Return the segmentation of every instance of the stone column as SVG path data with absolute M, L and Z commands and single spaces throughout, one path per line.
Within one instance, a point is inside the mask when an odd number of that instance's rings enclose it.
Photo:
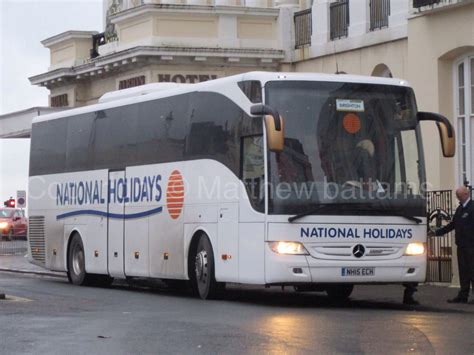
M 236 6 L 236 1 L 234 0 L 215 0 L 215 6 Z
M 239 48 L 240 44 L 238 36 L 238 28 L 237 17 L 234 15 L 225 15 L 221 14 L 218 18 L 218 43 L 220 47 L 225 48 Z
M 294 19 L 294 13 L 300 8 L 296 5 L 283 5 L 279 6 L 280 10 L 277 23 L 278 29 L 278 49 L 283 49 L 285 53 L 285 62 L 292 62 L 294 59 L 294 40 L 295 36 Z
M 392 0 L 390 3 L 389 27 L 393 28 L 393 27 L 402 25 L 407 26 L 408 21 L 409 9 L 411 2 L 399 0 Z
M 299 6 L 299 0 L 276 0 L 275 3 L 275 7 L 279 7 L 287 5 L 295 6 Z
M 369 0 L 349 0 L 349 30 L 348 37 L 354 37 L 363 36 L 367 33 L 368 29 L 369 11 Z
M 329 0 L 315 0 L 312 7 L 312 34 L 311 41 L 312 45 L 321 47 L 327 44 L 329 40 Z
M 189 5 L 208 5 L 208 4 L 207 0 L 186 0 L 185 3 Z
M 268 7 L 268 1 L 266 0 L 245 0 L 244 2 L 244 6 L 249 7 L 259 7 L 264 8 Z

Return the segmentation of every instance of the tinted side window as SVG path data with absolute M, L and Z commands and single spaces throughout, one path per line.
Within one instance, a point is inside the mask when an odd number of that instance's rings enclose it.
M 262 102 L 262 93 L 261 82 L 259 81 L 242 81 L 237 84 L 247 97 L 252 103 L 258 103 Z
M 34 175 L 51 174 L 64 171 L 66 162 L 66 147 L 67 125 L 67 121 L 63 119 L 57 119 L 53 120 L 35 123 L 33 129 L 35 133 L 32 137 L 31 143 L 30 166 L 30 175 Z
M 185 156 L 185 160 L 196 159 L 213 159 L 217 160 L 225 165 L 237 175 L 239 175 L 241 123 L 244 113 L 235 103 L 223 96 L 215 93 L 194 93 L 191 98 L 190 107 L 190 122 L 189 131 L 186 143 Z
M 94 122 L 93 145 L 94 152 L 93 156 L 94 160 L 93 165 L 94 169 L 118 169 L 130 165 L 136 165 L 136 132 L 138 109 L 138 105 L 129 105 L 102 111 L 95 112 Z
M 88 113 L 83 115 L 72 117 L 68 119 L 67 140 L 66 165 L 66 171 L 90 170 L 93 168 L 91 162 L 91 155 L 94 142 L 94 133 L 93 128 L 95 113 Z
M 141 103 L 139 109 L 139 119 L 137 125 L 137 164 L 146 164 L 179 161 L 183 160 L 185 136 L 188 123 L 188 109 L 189 95 L 180 95 L 180 96 Z
M 257 135 L 259 136 L 244 137 L 242 140 L 242 180 L 246 188 L 250 200 L 253 206 L 259 211 L 264 212 L 264 154 L 263 135 Z
M 220 94 L 203 92 L 188 94 L 83 114 L 55 120 L 37 123 L 34 126 L 31 146 L 30 175 L 37 175 L 97 169 L 121 169 L 129 166 L 207 158 L 218 160 L 239 176 L 241 156 L 241 137 L 262 134 L 262 124 L 261 119 L 249 117 L 234 102 Z

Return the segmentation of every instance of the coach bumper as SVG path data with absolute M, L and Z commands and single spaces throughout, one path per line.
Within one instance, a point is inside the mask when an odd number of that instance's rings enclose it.
M 412 256 L 401 256 L 396 259 L 375 261 L 359 260 L 323 260 L 315 258 L 310 255 L 291 255 L 275 253 L 268 245 L 265 249 L 265 280 L 267 284 L 288 284 L 311 283 L 392 283 L 419 282 L 424 282 L 426 275 L 426 255 Z

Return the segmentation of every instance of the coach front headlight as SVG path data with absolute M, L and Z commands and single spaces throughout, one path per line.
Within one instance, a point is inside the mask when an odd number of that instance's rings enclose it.
M 4 229 L 4 228 L 8 227 L 8 222 L 0 222 L 0 229 Z
M 405 253 L 405 255 L 410 256 L 416 256 L 423 255 L 425 252 L 425 248 L 424 243 L 416 242 L 417 243 L 412 243 L 408 244 Z
M 269 242 L 270 249 L 274 252 L 278 254 L 293 255 L 309 255 L 308 251 L 306 249 L 303 245 L 302 243 L 296 242 L 276 241 L 272 241 L 274 242 Z

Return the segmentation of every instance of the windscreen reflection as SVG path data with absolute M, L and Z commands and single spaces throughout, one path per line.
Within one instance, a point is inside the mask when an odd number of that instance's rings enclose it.
M 412 215 L 424 215 L 423 194 L 424 170 L 420 152 L 420 144 L 416 116 L 416 106 L 412 90 L 405 87 L 352 83 L 294 81 L 289 82 L 279 81 L 266 84 L 266 103 L 279 111 L 285 120 L 285 145 L 283 153 L 270 153 L 269 167 L 270 171 L 269 203 L 270 213 L 279 214 L 300 213 L 321 205 L 336 204 L 342 207 L 337 211 L 352 213 L 355 206 L 385 212 L 402 209 Z

